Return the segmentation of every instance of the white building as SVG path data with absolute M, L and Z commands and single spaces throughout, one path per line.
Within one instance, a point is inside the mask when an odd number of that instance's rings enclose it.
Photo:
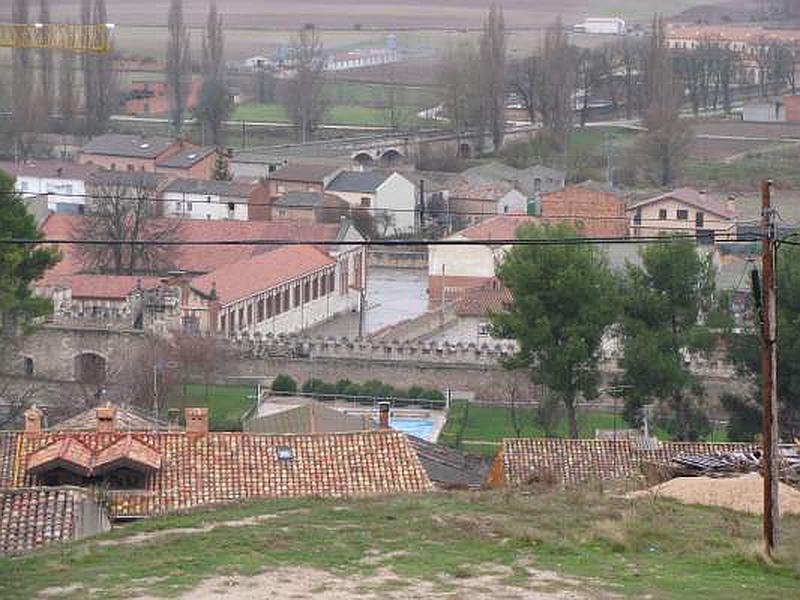
M 168 184 L 163 192 L 163 212 L 165 216 L 183 217 L 194 219 L 217 220 L 228 219 L 245 221 L 249 219 L 249 202 L 267 202 L 266 187 L 256 183 L 190 179 L 176 179 Z
M 368 209 L 375 219 L 379 232 L 385 235 L 412 231 L 415 227 L 417 198 L 415 185 L 399 173 L 377 170 L 373 171 L 345 171 L 336 176 L 328 185 L 325 191 L 340 197 L 351 206 Z
M 613 17 L 609 18 L 586 18 L 583 23 L 574 26 L 574 31 L 588 34 L 611 35 L 625 35 L 626 31 L 626 24 L 624 20 L 618 17 Z
M 47 195 L 47 206 L 50 211 L 73 214 L 82 214 L 86 203 L 86 178 L 95 171 L 97 167 L 56 160 L 32 160 L 17 164 L 10 162 L 0 162 L 0 170 L 5 171 L 16 178 L 15 189 L 25 196 L 31 197 L 43 195 Z

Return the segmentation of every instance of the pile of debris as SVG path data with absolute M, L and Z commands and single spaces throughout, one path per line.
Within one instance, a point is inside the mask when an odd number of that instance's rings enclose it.
M 734 476 L 746 473 L 753 473 L 760 472 L 762 453 L 759 448 L 752 451 L 742 451 L 708 454 L 686 454 L 671 459 L 667 465 L 662 465 L 662 472 L 666 471 L 669 476 L 665 478 L 706 476 L 711 478 Z M 781 445 L 779 449 L 779 476 L 785 482 L 800 487 L 800 445 Z

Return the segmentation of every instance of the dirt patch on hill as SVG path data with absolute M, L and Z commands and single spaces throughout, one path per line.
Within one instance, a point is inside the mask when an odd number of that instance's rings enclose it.
M 630 495 L 636 497 L 669 497 L 688 504 L 698 504 L 721 507 L 744 512 L 759 514 L 763 513 L 763 480 L 759 474 L 746 475 L 748 476 L 725 478 L 695 477 L 680 477 Z M 780 512 L 785 514 L 789 513 L 800 514 L 800 491 L 782 483 L 779 490 Z
M 614 597 L 594 590 L 589 592 L 585 582 L 562 577 L 550 572 L 527 569 L 527 580 L 516 585 L 520 578 L 517 573 L 514 585 L 507 581 L 513 573 L 509 567 L 496 566 L 457 577 L 443 577 L 434 582 L 403 578 L 389 570 L 383 569 L 370 576 L 341 576 L 318 570 L 303 568 L 285 568 L 250 577 L 233 576 L 212 578 L 179 597 L 185 600 L 217 600 L 223 597 L 227 600 L 276 599 L 274 600 L 311 598 L 318 600 L 392 599 L 445 598 L 468 598 L 476 600 L 493 600 L 497 598 L 512 600 L 609 600 Z M 156 600 L 147 595 L 137 600 Z

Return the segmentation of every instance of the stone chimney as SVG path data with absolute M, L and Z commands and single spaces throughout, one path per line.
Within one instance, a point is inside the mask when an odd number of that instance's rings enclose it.
M 24 413 L 25 425 L 25 433 L 41 433 L 43 426 L 43 412 L 34 404 Z
M 203 408 L 195 407 L 185 409 L 186 432 L 190 434 L 201 435 L 207 434 L 209 429 L 208 414 L 208 408 Z
M 390 403 L 386 401 L 378 402 L 379 418 L 379 425 L 380 429 L 389 429 L 390 427 L 389 423 L 390 417 Z
M 109 405 L 95 408 L 97 425 L 97 432 L 102 433 L 113 433 L 116 429 L 116 423 L 117 411 L 116 407 Z

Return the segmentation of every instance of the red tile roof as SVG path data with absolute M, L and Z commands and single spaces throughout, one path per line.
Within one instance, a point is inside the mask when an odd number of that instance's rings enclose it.
M 643 449 L 635 442 L 627 440 L 556 439 L 515 438 L 504 440 L 501 451 L 496 460 L 502 463 L 502 475 L 504 483 L 510 485 L 523 485 L 536 481 L 555 481 L 566 484 L 573 484 L 594 480 L 621 480 L 641 475 L 644 463 L 654 461 L 665 462 L 684 454 L 700 454 L 754 449 L 754 445 L 737 443 L 696 443 L 662 442 L 654 450 Z
M 207 295 L 215 286 L 217 298 L 224 305 L 314 272 L 324 267 L 336 264 L 332 258 L 314 246 L 299 245 L 297 246 L 286 246 L 240 261 L 225 266 L 208 274 L 193 279 L 190 286 Z
M 162 457 L 157 451 L 129 434 L 115 443 L 98 452 L 95 457 L 92 471 L 94 475 L 105 473 L 121 467 L 132 468 L 139 471 L 156 470 L 160 468 L 162 463 Z
M 324 179 L 343 169 L 341 167 L 323 164 L 301 163 L 290 163 L 272 172 L 268 177 L 270 179 L 283 181 L 317 183 L 323 183 Z
M 161 279 L 157 277 L 90 274 L 62 275 L 47 273 L 42 279 L 36 282 L 35 287 L 39 288 L 54 286 L 61 286 L 70 288 L 73 299 L 82 298 L 118 300 L 124 300 L 138 287 L 145 289 L 150 289 L 157 286 Z
M 87 476 L 91 473 L 93 464 L 93 455 L 91 450 L 80 441 L 74 438 L 61 438 L 44 447 L 28 455 L 26 470 L 35 474 L 49 470 L 56 466 L 77 474 Z
M 305 240 L 322 242 L 321 246 L 336 239 L 340 229 L 340 224 L 325 224 L 305 222 L 278 221 L 191 220 L 186 219 L 181 222 L 175 238 L 182 241 L 203 242 L 220 240 L 265 241 Z M 207 273 L 224 266 L 270 250 L 275 247 L 261 244 L 222 246 L 179 246 L 173 259 L 176 268 L 195 273 Z M 41 227 L 45 239 L 74 239 L 76 228 L 83 217 L 63 214 L 50 214 Z M 61 262 L 48 272 L 49 277 L 79 273 L 84 266 L 75 246 L 70 244 L 58 244 L 63 256 Z
M 512 300 L 511 292 L 494 280 L 491 284 L 465 290 L 460 297 L 456 300 L 454 309 L 457 315 L 462 316 L 471 316 L 484 317 L 492 313 L 500 312 L 505 309 Z
M 634 210 L 640 207 L 668 199 L 673 199 L 679 202 L 718 216 L 728 219 L 734 219 L 736 215 L 735 211 L 729 209 L 725 203 L 716 198 L 692 188 L 686 187 L 680 188 L 634 203 L 628 207 L 629 211 Z
M 5 435 L 9 444 L 0 443 L 0 448 L 12 454 L 12 460 L 0 455 L 0 464 L 11 473 L 0 473 L 0 480 L 8 481 L 11 488 L 38 484 L 38 478 L 25 472 L 27 457 L 60 440 L 73 439 L 97 454 L 128 436 L 155 450 L 163 459 L 160 469 L 144 474 L 144 489 L 110 491 L 111 513 L 118 517 L 146 516 L 203 505 L 261 497 L 299 497 L 308 496 L 335 497 L 430 491 L 431 483 L 406 436 L 398 431 L 382 430 L 361 432 L 300 435 L 265 435 L 245 433 L 214 433 L 195 435 L 179 432 L 100 433 L 96 432 L 51 432 L 29 435 L 12 432 L 0 432 L 0 440 Z M 291 457 L 285 460 L 279 456 L 279 450 Z
M 83 506 L 87 503 L 94 503 L 91 491 L 72 487 L 59 487 L 57 488 L 25 488 L 0 490 L 0 556 L 22 554 L 52 543 L 71 541 L 82 535 Z
M 450 197 L 454 199 L 465 199 L 478 200 L 497 201 L 516 188 L 512 184 L 502 181 L 488 181 L 484 180 L 474 181 L 469 181 L 462 179 L 454 184 L 450 190 Z
M 469 239 L 486 241 L 515 239 L 518 228 L 523 225 L 528 224 L 537 224 L 541 222 L 540 218 L 524 215 L 498 215 L 462 230 L 454 234 L 469 238 Z

